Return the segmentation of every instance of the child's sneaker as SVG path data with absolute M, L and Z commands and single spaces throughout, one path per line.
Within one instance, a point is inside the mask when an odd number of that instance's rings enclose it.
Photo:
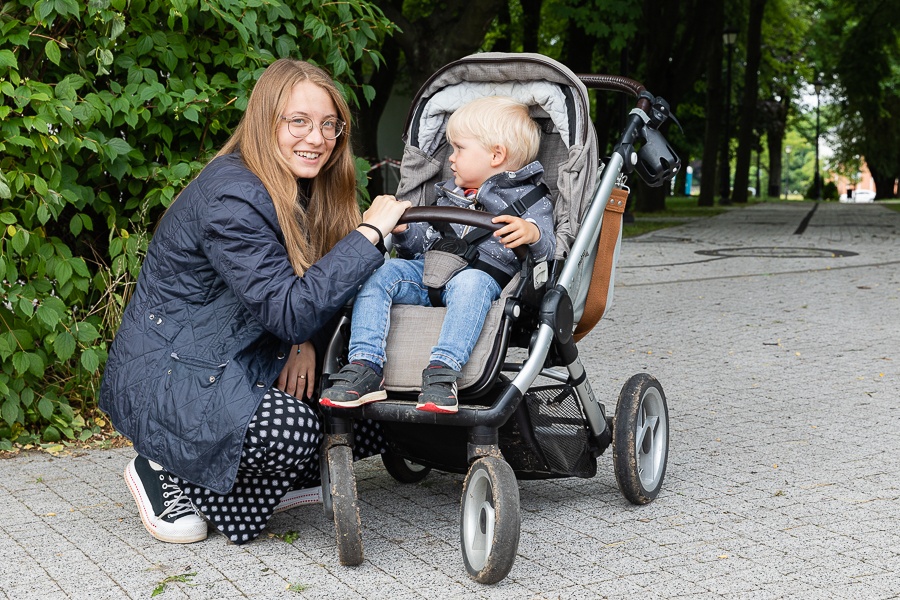
M 319 402 L 324 406 L 340 408 L 349 408 L 361 406 L 368 403 L 386 399 L 387 395 L 383 386 L 383 377 L 378 375 L 372 368 L 354 363 L 350 363 L 343 367 L 338 373 L 331 376 L 332 386 L 322 392 Z
M 172 477 L 160 465 L 138 455 L 127 466 L 124 475 L 127 484 L 137 504 L 142 522 L 152 536 L 162 541 L 173 543 L 190 543 L 200 541 L 207 537 L 207 523 L 197 512 L 190 500 L 174 482 Z
M 428 412 L 441 413 L 458 413 L 457 389 L 457 379 L 461 376 L 461 372 L 445 367 L 427 367 L 422 374 L 422 391 L 418 398 L 417 409 Z

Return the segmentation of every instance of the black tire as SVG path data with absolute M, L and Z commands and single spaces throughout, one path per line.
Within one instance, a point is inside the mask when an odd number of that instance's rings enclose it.
M 666 469 L 669 441 L 668 411 L 664 392 L 658 380 L 645 373 L 632 376 L 622 388 L 613 420 L 613 454 L 615 474 L 621 492 L 630 503 L 637 504 L 647 504 L 657 497 L 662 485 Z
M 327 462 L 330 494 L 333 511 L 339 559 L 340 564 L 348 566 L 360 565 L 363 561 L 363 550 L 359 507 L 351 448 L 347 446 L 334 446 L 327 450 Z
M 409 484 L 416 483 L 425 479 L 430 472 L 431 468 L 416 463 L 402 457 L 390 451 L 387 451 L 381 454 L 381 458 L 386 470 L 393 478 L 399 482 Z
M 326 520 L 331 521 L 334 517 L 333 505 L 331 493 L 330 478 L 327 459 L 327 453 L 323 450 L 320 454 L 319 458 L 322 494 L 323 498 L 323 507 Z
M 504 460 L 493 457 L 486 457 L 473 462 L 464 481 L 460 513 L 460 536 L 462 553 L 466 569 L 473 580 L 486 584 L 494 584 L 506 577 L 512 568 L 516 556 L 520 534 L 519 492 L 515 475 L 511 467 Z

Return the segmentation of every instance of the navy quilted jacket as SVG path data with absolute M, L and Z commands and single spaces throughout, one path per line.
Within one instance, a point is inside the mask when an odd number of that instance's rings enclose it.
M 246 429 L 261 399 L 283 368 L 290 346 L 310 339 L 353 295 L 384 258 L 361 233 L 351 232 L 300 278 L 292 272 L 273 203 L 260 180 L 245 167 L 237 154 L 214 159 L 169 208 L 154 234 L 134 292 L 111 348 L 101 387 L 100 405 L 118 431 L 130 439 L 139 454 L 158 462 L 175 475 L 223 494 L 233 487 Z

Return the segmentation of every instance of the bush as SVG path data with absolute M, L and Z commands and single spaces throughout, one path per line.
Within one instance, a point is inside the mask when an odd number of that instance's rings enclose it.
M 315 61 L 345 83 L 344 91 L 352 105 L 373 98 L 373 89 L 361 83 L 362 72 L 378 66 L 382 57 L 371 48 L 394 29 L 378 8 L 360 0 L 338 3 L 295 0 L 11 0 L 0 11 L 0 331 L 0 451 L 21 444 L 90 438 L 104 424 L 96 411 L 96 395 L 107 349 L 133 287 L 155 222 L 183 186 L 192 179 L 236 126 L 257 76 L 276 58 L 291 56 Z

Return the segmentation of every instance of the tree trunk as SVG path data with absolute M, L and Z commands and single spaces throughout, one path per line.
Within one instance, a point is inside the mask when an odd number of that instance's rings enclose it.
M 767 196 L 777 198 L 781 195 L 782 163 L 782 146 L 785 133 L 789 100 L 787 92 L 782 90 L 780 102 L 773 99 L 765 101 L 761 104 L 765 124 L 767 147 L 769 155 L 769 179 L 767 191 Z
M 646 65 L 643 82 L 650 93 L 666 98 L 677 117 L 679 103 L 691 89 L 704 68 L 712 40 L 718 45 L 721 41 L 721 24 L 712 19 L 710 13 L 722 9 L 723 0 L 698 0 L 677 3 L 664 0 L 645 0 L 643 4 L 643 32 L 638 44 L 646 53 L 642 61 L 632 57 L 635 63 Z M 650 188 L 640 183 L 636 192 L 636 204 L 641 211 L 661 211 L 665 209 L 665 199 L 670 187 Z
M 700 174 L 694 173 L 695 177 L 699 175 L 700 183 L 700 193 L 697 206 L 713 207 L 717 188 L 717 161 L 723 111 L 722 95 L 723 91 L 722 72 L 723 48 L 717 35 L 716 39 L 712 41 L 706 67 L 706 116 L 701 170 Z M 717 2 L 711 5 L 709 18 L 713 21 L 715 30 L 722 31 L 724 26 L 724 11 L 721 3 Z
M 541 11 L 543 0 L 520 0 L 523 13 L 523 52 L 538 52 L 539 32 L 541 21 Z
M 758 94 L 759 68 L 761 60 L 761 49 L 762 25 L 766 0 L 751 0 L 746 49 L 747 61 L 745 72 L 743 97 L 741 102 L 738 145 L 735 166 L 734 184 L 731 198 L 733 202 L 746 203 L 748 199 L 749 172 L 752 152 L 754 144 L 754 129 Z
M 897 178 L 891 175 L 886 175 L 877 171 L 877 169 L 870 166 L 870 170 L 875 184 L 876 198 L 882 200 L 892 198 L 896 198 L 895 187 L 897 184 Z

